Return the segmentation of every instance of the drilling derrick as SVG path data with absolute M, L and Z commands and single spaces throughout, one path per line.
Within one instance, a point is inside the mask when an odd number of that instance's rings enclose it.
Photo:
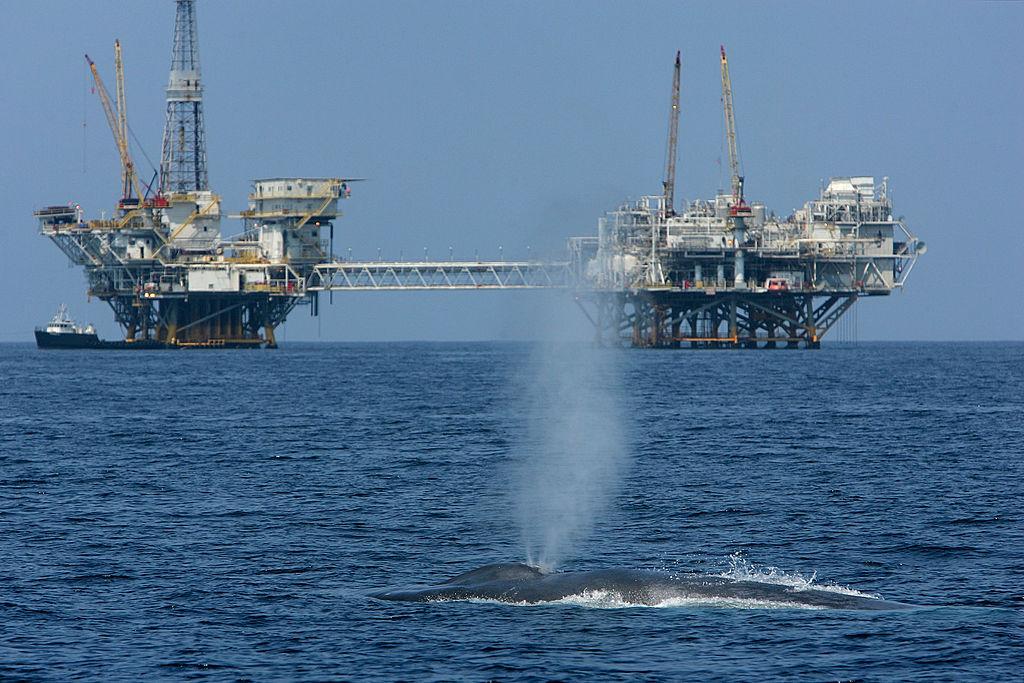
M 208 190 L 208 180 L 202 102 L 202 88 L 194 0 L 177 0 L 169 80 L 166 92 L 167 108 L 161 155 L 160 194 L 181 193 Z

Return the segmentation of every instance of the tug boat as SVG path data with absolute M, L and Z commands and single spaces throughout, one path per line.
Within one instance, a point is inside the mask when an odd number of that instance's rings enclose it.
M 66 305 L 61 304 L 49 324 L 44 328 L 36 328 L 35 333 L 38 349 L 95 349 L 118 350 L 146 350 L 174 348 L 163 342 L 151 339 L 115 341 L 106 341 L 99 339 L 96 331 L 91 323 L 83 327 L 77 325 L 68 315 Z
M 105 345 L 99 339 L 95 329 L 90 323 L 83 328 L 77 325 L 68 315 L 67 306 L 61 303 L 56 313 L 45 328 L 36 328 L 35 333 L 38 349 L 63 348 L 79 349 L 86 348 L 101 348 Z

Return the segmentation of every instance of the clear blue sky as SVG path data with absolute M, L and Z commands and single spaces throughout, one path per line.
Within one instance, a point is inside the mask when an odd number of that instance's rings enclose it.
M 814 195 L 821 179 L 833 175 L 889 175 L 897 211 L 930 246 L 902 294 L 858 303 L 861 339 L 1024 339 L 1024 305 L 1020 300 L 1024 246 L 1019 217 L 1021 201 L 1024 6 L 1020 3 L 622 2 L 310 2 L 199 0 L 198 11 L 211 184 L 230 212 L 243 208 L 250 178 L 284 175 L 363 176 L 336 228 L 336 251 L 360 257 L 435 255 L 496 257 L 500 244 L 506 257 L 557 253 L 568 235 L 592 233 L 599 215 L 626 197 L 657 192 L 661 181 L 672 61 L 678 48 L 684 60 L 678 197 L 711 196 L 721 184 L 722 133 L 717 49 L 724 42 L 729 52 L 748 195 L 786 213 Z M 108 338 L 117 332 L 105 303 L 86 304 L 84 275 L 35 230 L 32 209 L 77 200 L 94 216 L 113 207 L 119 186 L 116 152 L 96 97 L 90 94 L 82 53 L 88 52 L 112 81 L 112 40 L 120 37 L 125 53 L 130 122 L 152 157 L 159 156 L 174 2 L 40 2 L 5 2 L 0 62 L 5 102 L 0 109 L 3 227 L 0 264 L 5 280 L 0 341 L 23 341 L 65 301 L 80 321 L 92 320 Z M 493 339 L 531 337 L 537 308 L 554 307 L 568 334 L 586 334 L 586 322 L 565 299 L 538 293 L 338 294 L 317 321 L 297 308 L 282 335 L 287 340 Z

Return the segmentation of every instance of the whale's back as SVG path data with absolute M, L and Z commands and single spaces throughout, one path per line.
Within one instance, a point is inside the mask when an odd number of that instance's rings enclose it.
M 445 582 L 446 585 L 468 585 L 499 581 L 520 581 L 540 578 L 545 575 L 540 569 L 523 563 L 493 563 L 458 575 Z
M 699 574 L 675 574 L 654 570 L 619 568 L 547 573 L 535 567 L 520 563 L 497 563 L 487 565 L 458 575 L 441 584 L 384 591 L 372 594 L 379 599 L 424 602 L 462 600 L 493 600 L 510 603 L 537 604 L 596 594 L 612 598 L 625 605 L 651 605 L 690 604 L 801 607 L 836 609 L 881 610 L 904 609 L 911 606 L 878 599 L 871 596 L 831 590 L 825 587 L 796 588 L 788 585 L 747 580 L 737 580 L 723 576 Z

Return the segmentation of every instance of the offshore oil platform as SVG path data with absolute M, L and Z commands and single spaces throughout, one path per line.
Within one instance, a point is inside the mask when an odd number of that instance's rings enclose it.
M 738 149 L 729 66 L 724 45 L 720 52 L 722 99 L 731 176 L 731 192 L 718 194 L 713 200 L 695 200 L 678 214 L 674 207 L 681 59 L 677 52 L 674 71 L 663 193 L 624 204 L 598 220 L 598 236 L 570 238 L 571 260 L 583 283 L 576 295 L 601 339 L 610 342 L 627 340 L 634 346 L 683 348 L 818 348 L 822 338 L 860 297 L 887 295 L 904 284 L 925 245 L 893 214 L 886 177 L 877 185 L 873 177 L 833 177 L 817 197 L 785 219 L 779 219 L 760 202 L 747 203 Z
M 195 0 L 176 0 L 176 14 L 160 166 L 149 183 L 141 181 L 130 152 L 121 46 L 115 41 L 115 93 L 112 99 L 93 60 L 86 58 L 121 161 L 121 198 L 112 219 L 85 220 L 79 205 L 51 206 L 34 212 L 40 228 L 75 264 L 85 267 L 89 294 L 109 303 L 126 338 L 116 348 L 276 347 L 275 330 L 297 305 L 308 305 L 316 316 L 321 291 L 561 289 L 572 292 L 603 343 L 675 348 L 815 348 L 838 319 L 862 296 L 887 295 L 902 286 L 925 246 L 893 215 L 886 178 L 878 185 L 872 177 L 833 178 L 817 198 L 786 219 L 778 219 L 761 204 L 745 202 L 726 50 L 721 51 L 722 90 L 731 172 L 731 191 L 708 201 L 694 201 L 678 214 L 674 208 L 681 60 L 677 53 L 673 78 L 666 171 L 662 192 L 619 207 L 598 220 L 598 235 L 570 238 L 565 261 L 356 261 L 337 259 L 333 253 L 334 223 L 355 179 L 276 177 L 253 180 L 248 209 L 233 218 L 242 222 L 235 236 L 222 237 L 220 197 L 209 188 Z

